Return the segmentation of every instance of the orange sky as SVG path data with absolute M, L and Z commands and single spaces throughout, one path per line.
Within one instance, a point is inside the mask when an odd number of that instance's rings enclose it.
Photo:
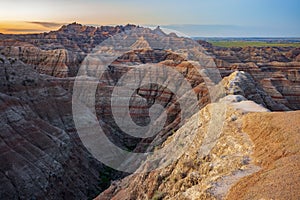
M 217 0 L 153 0 L 149 1 L 143 0 L 37 0 L 1 0 L 0 9 L 0 33 L 32 33 L 49 31 L 58 29 L 61 25 L 76 22 L 83 24 L 114 25 L 124 25 L 129 23 L 139 25 L 190 25 L 182 28 L 187 34 L 199 36 L 262 36 L 266 37 L 274 36 L 300 37 L 300 29 L 299 22 L 300 14 L 299 10 L 300 0 L 290 0 L 286 1 L 282 0 L 227 0 L 223 1 Z M 190 26 L 192 25 L 210 25 L 202 27 Z
M 47 27 L 40 24 L 30 23 L 32 22 L 13 21 L 0 21 L 0 33 L 14 34 L 27 33 L 34 33 L 47 32 L 51 30 L 54 30 L 60 27 L 62 25 L 60 24 L 54 24 L 50 26 Z

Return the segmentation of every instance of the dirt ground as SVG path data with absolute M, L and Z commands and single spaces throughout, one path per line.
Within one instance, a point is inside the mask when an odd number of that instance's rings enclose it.
M 240 199 L 295 199 L 300 200 L 300 111 L 294 112 L 270 113 L 250 113 L 243 117 L 243 131 L 247 133 L 255 145 L 253 154 L 252 154 L 255 165 L 261 166 L 261 170 L 249 176 L 243 178 L 231 188 L 226 197 L 227 200 Z

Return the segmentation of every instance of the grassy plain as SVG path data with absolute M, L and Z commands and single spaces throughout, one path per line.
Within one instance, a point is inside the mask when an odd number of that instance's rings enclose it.
M 295 43 L 291 43 L 285 42 L 287 43 L 282 43 L 259 41 L 215 41 L 211 40 L 213 41 L 207 41 L 213 44 L 214 46 L 225 47 L 245 47 L 249 46 L 254 47 L 300 47 L 300 43 L 296 42 Z

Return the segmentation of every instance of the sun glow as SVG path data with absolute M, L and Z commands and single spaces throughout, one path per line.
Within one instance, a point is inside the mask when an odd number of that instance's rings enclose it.
M 42 25 L 33 23 L 31 22 L 27 22 L 9 21 L 0 21 L 0 33 L 11 34 L 18 34 L 35 33 L 39 33 L 48 31 L 53 30 L 54 26 L 52 27 L 46 27 Z

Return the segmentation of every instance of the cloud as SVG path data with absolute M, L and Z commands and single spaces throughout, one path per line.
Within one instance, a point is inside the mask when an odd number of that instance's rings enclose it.
M 60 26 L 64 24 L 63 23 L 51 22 L 46 22 L 36 21 L 32 21 L 30 22 L 26 22 L 29 23 L 42 26 L 46 28 L 55 28 Z
M 44 32 L 43 30 L 39 29 L 24 29 L 12 28 L 8 28 L 6 29 L 1 29 L 1 31 L 5 32 L 9 32 L 22 33 L 26 33 L 24 32 L 29 33 L 35 33 Z

